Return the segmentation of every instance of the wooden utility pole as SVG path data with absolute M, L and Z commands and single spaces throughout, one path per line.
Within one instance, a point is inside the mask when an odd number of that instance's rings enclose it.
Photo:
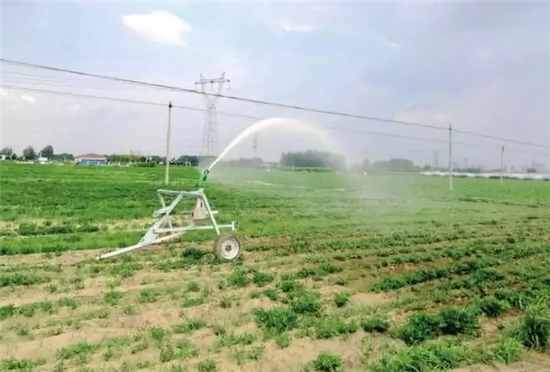
M 448 166 L 449 170 L 449 190 L 452 191 L 453 189 L 453 185 L 452 166 L 452 126 L 453 125 L 449 124 L 449 162 Z
M 171 116 L 172 104 L 170 100 L 168 107 L 168 119 L 167 132 L 166 149 L 166 153 L 165 166 L 166 164 L 165 173 L 165 185 L 169 185 L 169 166 L 170 162 L 169 158 L 170 154 L 170 148 L 171 126 Z
M 502 146 L 501 151 L 500 168 L 500 184 L 504 183 L 503 182 L 503 177 L 504 167 L 503 163 L 504 153 L 504 146 Z

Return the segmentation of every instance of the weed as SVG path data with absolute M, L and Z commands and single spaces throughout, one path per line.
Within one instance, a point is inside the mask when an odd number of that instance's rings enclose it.
M 231 287 L 235 287 L 239 288 L 241 287 L 245 287 L 251 283 L 251 279 L 247 276 L 246 272 L 242 270 L 237 270 L 229 275 L 227 278 L 227 285 Z
M 472 307 L 448 307 L 440 310 L 439 316 L 440 320 L 440 329 L 445 334 L 455 335 L 463 333 L 469 334 L 473 334 L 478 327 L 477 323 L 479 315 L 479 309 Z
M 497 317 L 510 308 L 510 306 L 507 302 L 501 301 L 493 297 L 486 297 L 481 299 L 478 304 L 480 309 L 486 316 L 491 317 Z
M 274 278 L 273 275 L 266 273 L 258 272 L 254 272 L 253 276 L 252 281 L 256 286 L 261 287 L 262 287 L 272 282 Z
M 289 333 L 282 333 L 278 335 L 277 335 L 275 339 L 275 342 L 278 347 L 282 349 L 287 347 L 290 346 L 291 342 L 291 340 L 288 334 Z
M 468 364 L 474 361 L 474 352 L 454 343 L 446 340 L 429 341 L 424 344 L 402 349 L 393 355 L 383 355 L 381 359 L 371 367 L 371 371 L 376 372 L 396 372 L 443 371 L 457 368 L 463 364 Z
M 162 328 L 154 328 L 150 329 L 150 335 L 152 339 L 158 342 L 161 342 L 166 339 L 167 335 L 167 331 Z
M 319 295 L 317 293 L 307 292 L 292 300 L 290 306 L 293 311 L 298 314 L 308 314 L 316 316 L 320 316 L 322 312 L 323 308 Z
M 508 364 L 518 360 L 520 356 L 524 350 L 523 344 L 519 341 L 513 338 L 509 337 L 502 337 L 494 348 L 493 347 L 492 353 L 497 360 L 503 363 Z
M 187 285 L 187 292 L 200 292 L 200 286 L 197 282 L 193 281 L 189 281 Z
M 221 347 L 229 347 L 237 345 L 250 345 L 256 340 L 256 336 L 254 334 L 246 333 L 238 335 L 233 333 L 226 333 L 219 338 L 216 343 L 216 347 L 220 348 Z
M 194 320 L 191 320 L 185 323 L 178 325 L 174 326 L 172 329 L 174 333 L 188 333 L 197 330 L 201 329 L 207 326 L 207 324 L 205 321 L 198 319 Z
M 249 294 L 250 299 L 257 299 L 261 297 L 261 293 L 255 290 L 253 291 Z
M 415 314 L 410 317 L 408 323 L 401 327 L 398 332 L 399 338 L 406 342 L 409 345 L 425 341 L 426 340 L 435 337 L 440 325 L 440 320 L 438 316 L 426 314 Z
M 299 282 L 295 281 L 291 279 L 286 279 L 288 280 L 283 280 L 280 285 L 281 290 L 285 293 L 290 294 L 299 292 L 303 290 L 303 284 Z
M 272 301 L 278 301 L 278 294 L 276 290 L 274 289 L 266 289 L 263 293 L 264 295 Z
M 348 280 L 347 280 L 343 278 L 337 278 L 335 281 L 335 283 L 336 285 L 345 286 L 348 284 Z
M 218 368 L 216 362 L 212 359 L 207 359 L 200 361 L 197 365 L 197 371 L 200 372 L 217 372 Z
M 27 286 L 49 282 L 52 279 L 45 277 L 40 277 L 32 275 L 26 275 L 19 273 L 15 273 L 13 274 L 4 274 L 0 275 L 0 287 L 15 286 Z
M 105 303 L 109 304 L 109 305 L 113 306 L 117 305 L 120 301 L 124 295 L 120 292 L 111 290 L 110 292 L 105 293 L 104 298 Z M 140 295 L 140 302 L 141 300 L 141 293 Z
M 231 308 L 232 304 L 232 299 L 229 297 L 224 296 L 220 301 L 220 304 L 219 304 L 222 309 L 226 309 Z
M 60 298 L 58 302 L 59 306 L 63 307 L 67 307 L 73 310 L 77 308 L 78 306 L 77 301 L 72 298 Z
M 205 302 L 204 301 L 203 297 L 193 298 L 189 298 L 185 297 L 182 301 L 182 307 L 186 308 L 198 306 L 203 304 Z
M 547 349 L 550 345 L 550 311 L 544 303 L 538 303 L 528 307 L 525 312 L 523 318 L 517 326 L 511 330 L 512 335 L 526 347 L 530 349 Z
M 350 321 L 346 322 L 343 318 L 339 317 L 332 316 L 320 320 L 320 321 L 315 323 L 313 337 L 316 339 L 327 339 L 341 335 L 347 335 L 356 332 L 359 327 L 354 321 Z
M 26 336 L 30 334 L 30 328 L 28 324 L 25 324 L 19 323 L 14 326 L 15 333 L 19 336 Z
M 341 357 L 337 355 L 326 352 L 323 352 L 313 361 L 313 365 L 316 371 L 325 372 L 339 372 L 343 362 Z
M 335 303 L 337 307 L 343 307 L 347 305 L 350 301 L 351 295 L 348 293 L 339 293 L 334 296 L 334 303 Z
M 3 320 L 9 317 L 16 315 L 17 311 L 16 307 L 13 305 L 8 305 L 0 307 L 0 320 Z
M 389 328 L 389 323 L 383 318 L 379 316 L 375 317 L 373 317 L 362 322 L 362 328 L 363 328 L 365 332 L 371 332 L 369 333 L 375 332 L 382 333 L 386 332 Z
M 51 283 L 52 284 L 48 284 L 45 288 L 45 290 L 49 293 L 53 293 L 57 292 L 58 288 L 55 284 Z
M 140 291 L 139 303 L 153 303 L 157 301 L 158 299 L 159 293 L 156 291 L 152 289 L 144 289 Z
M 12 357 L 3 359 L 0 363 L 0 371 L 11 371 L 28 372 L 32 371 L 35 367 L 46 364 L 46 360 L 42 359 L 32 360 L 34 359 L 16 359 Z
M 257 326 L 277 335 L 278 334 L 294 329 L 297 325 L 298 321 L 298 316 L 292 309 L 286 308 L 276 308 L 271 310 L 255 309 L 254 312 L 255 319 Z
M 58 353 L 58 358 L 62 360 L 66 360 L 78 358 L 81 361 L 86 361 L 88 356 L 94 352 L 97 348 L 97 345 L 93 345 L 85 342 L 84 343 L 80 343 L 69 346 L 61 349 Z
M 238 365 L 241 365 L 247 361 L 252 360 L 258 360 L 262 358 L 264 354 L 265 350 L 265 346 L 253 346 L 255 347 L 244 348 L 238 349 L 235 354 L 235 358 Z

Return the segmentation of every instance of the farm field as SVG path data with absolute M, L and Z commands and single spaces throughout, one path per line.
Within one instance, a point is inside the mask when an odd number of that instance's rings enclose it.
M 453 192 L 448 192 L 447 179 L 400 175 L 351 175 L 323 173 L 215 169 L 205 191 L 213 207 L 219 211 L 218 222 L 238 221 L 243 255 L 233 263 L 221 262 L 212 254 L 213 233 L 201 232 L 186 234 L 180 240 L 105 261 L 92 260 L 100 253 L 137 243 L 151 223 L 152 212 L 159 207 L 156 190 L 162 187 L 164 168 L 45 166 L 2 163 L 0 170 L 0 314 L 1 334 L 0 371 L 204 371 L 366 371 L 381 372 L 449 370 L 514 371 L 550 371 L 550 182 L 476 179 L 455 179 Z M 170 189 L 192 189 L 198 172 L 190 168 L 172 168 Z

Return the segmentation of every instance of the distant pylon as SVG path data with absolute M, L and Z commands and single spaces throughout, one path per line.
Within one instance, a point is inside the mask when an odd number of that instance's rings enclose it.
M 203 131 L 203 136 L 200 157 L 216 157 L 218 153 L 217 117 L 216 112 L 216 104 L 219 97 L 225 84 L 229 84 L 231 81 L 225 78 L 225 72 L 218 78 L 204 78 L 202 74 L 200 76 L 200 80 L 195 83 L 195 90 L 199 84 L 204 99 L 207 111 Z

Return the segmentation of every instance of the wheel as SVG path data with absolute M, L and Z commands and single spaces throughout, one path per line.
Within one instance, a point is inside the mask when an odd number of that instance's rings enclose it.
M 232 260 L 238 257 L 240 253 L 240 243 L 235 237 L 226 235 L 220 235 L 216 240 L 214 244 L 214 250 L 217 257 L 223 260 Z

